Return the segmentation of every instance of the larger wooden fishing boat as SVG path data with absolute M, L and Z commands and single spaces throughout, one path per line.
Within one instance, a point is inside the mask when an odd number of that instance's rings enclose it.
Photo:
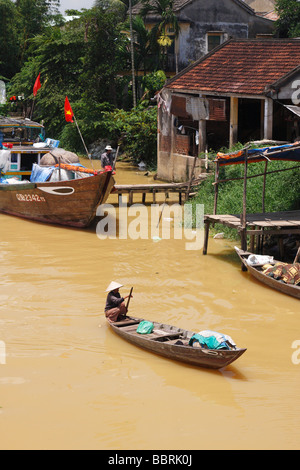
M 88 227 L 96 217 L 96 211 L 98 206 L 105 203 L 114 185 L 113 171 L 109 166 L 103 171 L 97 171 L 85 168 L 79 163 L 79 159 L 76 155 L 58 148 L 59 142 L 52 139 L 44 140 L 44 129 L 42 125 L 28 119 L 14 119 L 0 116 L 0 134 L 3 147 L 0 151 L 0 212 L 42 222 L 77 227 Z M 54 164 L 41 164 L 49 154 Z M 32 177 L 35 170 L 36 176 Z M 40 138 L 43 142 L 37 142 Z
M 114 185 L 114 179 L 112 175 L 112 171 L 103 171 L 80 178 L 62 181 L 34 183 L 22 181 L 14 184 L 4 183 L 0 184 L 0 212 L 45 223 L 57 224 L 76 227 L 88 227 L 96 217 L 96 211 L 98 206 L 106 201 Z M 77 171 L 81 172 L 83 168 L 78 168 Z
M 290 284 L 265 274 L 263 268 L 261 264 L 253 265 L 249 264 L 248 261 L 249 256 L 253 255 L 253 253 L 239 249 L 240 248 L 235 247 L 236 252 L 238 255 L 243 265 L 248 270 L 251 275 L 264 284 L 280 292 L 294 297 L 300 299 L 300 285 Z M 272 264 L 276 264 L 278 261 L 274 260 Z
M 153 329 L 151 333 L 141 334 L 137 332 L 137 327 L 144 319 L 127 316 L 123 320 L 115 322 L 108 322 L 113 331 L 129 342 L 144 349 L 170 359 L 186 363 L 191 365 L 214 369 L 220 369 L 230 364 L 239 358 L 246 350 L 234 347 L 227 349 L 210 349 L 203 347 L 195 347 L 189 344 L 191 339 L 195 333 L 184 329 L 161 323 L 153 322 Z

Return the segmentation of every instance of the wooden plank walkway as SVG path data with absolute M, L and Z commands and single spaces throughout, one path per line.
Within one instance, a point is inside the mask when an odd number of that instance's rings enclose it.
M 156 203 L 156 195 L 159 193 L 164 193 L 166 200 L 169 196 L 169 193 L 177 193 L 179 197 L 179 203 L 181 204 L 187 200 L 190 195 L 194 194 L 195 189 L 203 180 L 207 178 L 208 174 L 204 173 L 195 179 L 191 182 L 175 183 L 168 183 L 146 184 L 126 185 L 122 185 L 116 184 L 113 189 L 112 194 L 116 194 L 120 195 L 127 194 L 129 195 L 129 204 L 132 204 L 133 200 L 133 195 L 139 192 L 142 196 L 142 203 L 146 202 L 146 194 L 152 194 L 153 203 Z
M 260 237 L 267 235 L 285 235 L 300 234 L 300 210 L 296 211 L 289 211 L 252 214 L 246 214 L 246 234 L 251 236 L 251 246 L 250 251 L 253 251 L 254 240 L 254 236 Z M 207 249 L 210 224 L 218 223 L 235 229 L 240 233 L 243 229 L 240 215 L 235 215 L 228 214 L 224 215 L 204 215 L 205 231 L 203 254 L 207 254 Z

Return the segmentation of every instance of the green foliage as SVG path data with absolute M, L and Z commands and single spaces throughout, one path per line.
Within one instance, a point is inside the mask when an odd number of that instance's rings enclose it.
M 82 90 L 78 85 L 80 74 L 82 70 L 82 56 L 84 49 L 84 44 L 80 29 L 74 30 L 71 35 L 67 26 L 65 29 L 53 28 L 49 29 L 46 34 L 37 36 L 32 40 L 30 48 L 35 52 L 24 65 L 20 73 L 15 75 L 10 84 L 10 92 L 17 95 L 23 93 L 31 107 L 34 111 L 33 118 L 39 121 L 43 120 L 48 133 L 53 137 L 59 134 L 65 122 L 64 113 L 64 102 L 66 94 L 73 101 L 80 98 Z M 41 75 L 41 87 L 34 101 L 32 93 L 34 82 L 39 72 Z
M 0 104 L 0 115 L 3 116 L 7 116 L 9 112 L 10 108 L 9 104 L 7 103 L 5 104 Z
M 134 65 L 137 70 L 142 70 L 146 75 L 146 72 L 154 70 L 157 68 L 158 64 L 159 47 L 155 37 L 152 32 L 152 30 L 147 29 L 141 16 L 136 16 L 132 18 L 132 24 L 134 47 Z M 124 23 L 122 30 L 127 39 L 124 45 L 124 55 L 126 59 L 128 68 L 131 68 L 130 47 L 130 23 L 128 18 Z
M 156 163 L 157 121 L 157 111 L 156 107 L 145 109 L 141 107 L 136 108 L 127 112 L 121 109 L 108 113 L 104 113 L 104 116 L 107 130 L 107 134 L 121 146 L 122 150 L 136 162 L 144 161 L 150 167 L 154 167 Z
M 100 103 L 94 103 L 92 107 L 88 106 L 85 101 L 82 99 L 77 101 L 74 105 L 72 103 L 72 109 L 76 117 L 77 123 L 86 145 L 87 146 L 98 139 L 101 138 L 107 137 L 107 125 L 104 118 L 105 113 L 109 113 L 113 107 L 108 102 Z M 75 123 L 66 123 L 63 128 L 60 134 L 59 133 L 60 146 L 69 150 L 83 154 L 86 154 L 86 152 Z
M 148 99 L 149 99 L 153 98 L 156 92 L 160 90 L 164 85 L 167 79 L 166 75 L 165 74 L 162 70 L 158 70 L 160 71 L 150 73 L 142 77 L 142 83 L 144 90 L 147 95 Z
M 297 0 L 276 0 L 275 7 L 279 17 L 276 23 L 276 30 L 278 35 L 283 38 L 288 37 L 300 37 L 300 2 Z
M 125 39 L 120 32 L 121 25 L 115 20 L 117 19 L 114 13 L 95 8 L 82 15 L 78 23 L 83 29 L 84 33 L 83 38 L 85 47 L 82 59 L 82 69 L 79 82 L 82 87 L 83 92 L 82 96 L 87 103 L 102 102 L 108 101 L 118 106 L 118 100 L 117 85 L 119 73 L 123 70 L 124 60 L 122 53 L 122 44 Z
M 13 2 L 9 0 L 0 0 L 0 45 L 1 43 L 0 52 L 0 66 L 1 74 L 10 79 L 19 68 L 19 45 L 18 32 L 16 24 L 17 20 L 17 11 Z
M 140 17 L 134 22 L 135 34 L 135 55 L 139 60 L 139 67 L 144 68 L 144 76 L 137 79 L 143 99 L 138 108 L 130 111 L 132 104 L 131 76 L 123 72 L 131 69 L 129 44 L 128 37 L 123 31 L 124 12 L 126 8 L 126 1 L 99 0 L 91 10 L 82 9 L 77 18 L 61 26 L 61 15 L 55 15 L 50 27 L 46 27 L 53 12 L 49 7 L 57 5 L 57 0 L 37 0 L 18 0 L 15 7 L 10 0 L 0 0 L 0 6 L 9 6 L 16 15 L 14 24 L 18 25 L 19 30 L 18 40 L 22 42 L 22 70 L 14 74 L 7 91 L 8 95 L 25 95 L 24 104 L 32 119 L 44 122 L 47 137 L 59 139 L 62 147 L 84 154 L 85 150 L 75 123 L 66 123 L 64 113 L 64 100 L 68 97 L 79 127 L 87 146 L 99 138 L 108 138 L 122 144 L 122 150 L 136 161 L 142 160 L 152 166 L 156 164 L 157 113 L 156 108 L 148 108 L 156 91 L 162 87 L 166 79 L 165 74 L 161 71 L 146 75 L 146 69 L 153 66 L 150 61 L 152 52 L 149 35 Z M 33 95 L 33 85 L 40 72 L 41 87 L 35 98 Z M 40 15 L 42 21 L 38 24 L 37 20 Z M 32 15 L 28 14 L 32 7 Z
M 300 177 L 299 168 L 296 169 L 267 175 L 266 180 L 265 203 L 265 211 L 270 212 L 292 210 L 296 210 L 300 209 L 299 191 L 300 183 Z M 230 181 L 219 184 L 218 193 L 217 214 L 241 214 L 243 210 L 244 164 L 238 164 L 219 168 L 220 172 L 219 179 L 224 179 L 241 178 L 240 180 Z M 263 176 L 258 176 L 247 180 L 247 198 L 246 205 L 247 213 L 261 213 L 262 211 Z M 214 207 L 214 175 L 211 175 L 208 179 L 201 184 L 197 196 L 190 202 L 193 204 L 204 204 L 204 212 L 212 215 Z M 268 163 L 268 167 L 267 171 L 281 170 L 294 167 L 297 165 L 291 162 L 273 161 Z M 265 167 L 265 162 L 249 163 L 247 172 L 248 176 L 264 173 Z M 236 232 L 221 225 L 216 225 L 214 230 L 225 232 L 226 236 L 236 237 Z
M 178 19 L 174 12 L 174 0 L 155 0 L 151 1 L 147 0 L 142 0 L 143 6 L 141 13 L 142 18 L 148 14 L 151 14 L 161 19 L 151 29 L 152 44 L 154 40 L 159 47 L 159 64 L 160 68 L 166 68 L 167 50 L 172 43 L 174 39 L 178 37 L 180 30 Z M 170 27 L 174 31 L 174 36 L 169 34 Z

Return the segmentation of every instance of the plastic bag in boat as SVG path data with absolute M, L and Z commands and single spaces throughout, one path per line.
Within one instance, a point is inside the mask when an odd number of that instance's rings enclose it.
M 235 343 L 230 336 L 224 334 L 209 330 L 204 330 L 194 335 L 190 339 L 188 344 L 192 346 L 194 341 L 198 341 L 201 346 L 205 346 L 209 349 L 231 349 L 231 347 L 236 348 L 236 344 Z
M 0 150 L 0 170 L 4 173 L 6 173 L 9 169 L 10 162 L 10 158 L 11 152 L 8 150 Z
M 263 255 L 258 255 L 254 254 L 256 255 L 250 255 L 247 260 L 247 264 L 251 266 L 256 266 L 263 265 L 274 262 L 274 258 L 273 256 Z
M 48 179 L 52 174 L 54 170 L 54 167 L 42 167 L 38 164 L 34 163 L 32 167 L 32 173 L 31 171 L 30 181 L 33 182 L 44 182 L 48 180 Z
M 152 322 L 146 321 L 141 321 L 138 326 L 136 332 L 142 334 L 150 334 L 153 330 L 154 326 Z

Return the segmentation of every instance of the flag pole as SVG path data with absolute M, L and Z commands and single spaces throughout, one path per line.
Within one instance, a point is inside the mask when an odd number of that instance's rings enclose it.
M 35 98 L 34 96 L 32 103 L 30 114 L 30 120 L 32 120 L 34 107 L 35 103 Z
M 92 164 L 91 156 L 88 152 L 88 150 L 85 143 L 82 135 L 77 122 L 75 115 L 73 113 L 73 117 L 78 131 L 80 136 L 86 152 L 89 159 L 90 159 L 92 166 L 93 170 L 94 169 L 93 162 Z
M 31 109 L 30 118 L 32 121 L 34 107 L 35 105 L 35 99 L 38 91 L 41 87 L 40 78 L 40 73 L 39 73 L 35 81 L 33 89 L 33 99 Z

